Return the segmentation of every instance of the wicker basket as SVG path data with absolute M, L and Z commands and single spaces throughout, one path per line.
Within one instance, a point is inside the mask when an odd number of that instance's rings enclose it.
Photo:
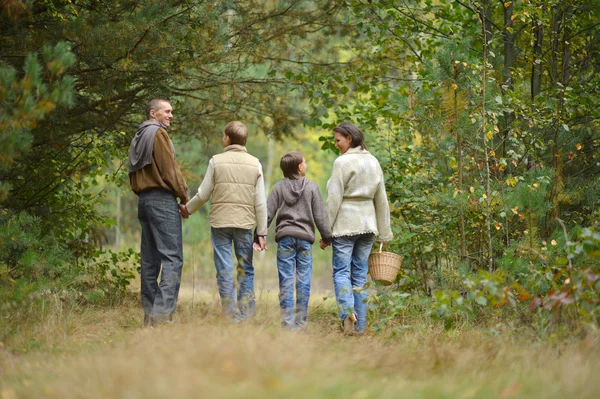
M 403 258 L 400 256 L 391 252 L 382 251 L 383 243 L 380 244 L 379 252 L 373 252 L 369 255 L 368 262 L 369 272 L 371 276 L 372 280 L 376 281 L 384 285 L 389 285 L 393 283 L 402 264 Z

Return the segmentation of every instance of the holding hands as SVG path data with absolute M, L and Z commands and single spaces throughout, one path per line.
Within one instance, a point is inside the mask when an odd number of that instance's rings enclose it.
M 181 214 L 182 218 L 186 219 L 189 218 L 190 214 L 187 209 L 186 205 L 184 204 L 180 204 L 178 205 L 179 209 L 179 213 Z
M 330 243 L 325 242 L 321 237 L 320 242 L 320 248 L 323 250 L 332 244 Z
M 253 249 L 256 251 L 260 251 L 267 250 L 266 244 L 266 240 L 264 236 L 258 236 L 258 244 L 257 242 L 253 243 Z

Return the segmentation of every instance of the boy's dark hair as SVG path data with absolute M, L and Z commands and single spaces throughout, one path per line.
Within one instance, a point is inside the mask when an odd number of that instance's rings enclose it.
M 288 152 L 281 158 L 280 162 L 280 166 L 283 172 L 285 178 L 296 179 L 298 178 L 298 167 L 302 162 L 304 157 L 302 153 L 298 152 Z
M 237 121 L 232 121 L 225 126 L 224 133 L 230 138 L 231 144 L 235 144 L 245 146 L 246 144 L 248 133 L 247 127 L 241 122 Z
M 165 102 L 166 103 L 170 104 L 170 100 L 163 98 L 152 98 L 146 105 L 146 110 L 145 108 L 147 118 L 150 119 L 150 111 L 159 109 L 161 103 Z
M 364 136 L 363 132 L 350 122 L 343 122 L 334 128 L 333 131 L 339 133 L 346 137 L 352 137 L 351 145 L 353 148 L 360 146 L 364 150 L 368 149 L 367 148 L 364 142 Z

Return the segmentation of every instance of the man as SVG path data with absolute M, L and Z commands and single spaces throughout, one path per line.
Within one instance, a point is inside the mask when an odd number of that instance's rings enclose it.
M 131 144 L 129 154 L 129 175 L 131 188 L 138 197 L 138 218 L 142 227 L 141 248 L 141 298 L 145 315 L 144 326 L 151 326 L 171 320 L 176 307 L 180 285 L 183 262 L 182 227 L 180 210 L 188 201 L 188 187 L 176 161 L 174 147 L 167 130 L 173 117 L 171 104 L 167 99 L 155 98 L 147 102 L 146 111 L 148 120 L 141 124 Z M 156 282 L 163 265 L 160 283 Z M 180 204 L 176 203 L 179 197 Z
M 260 250 L 265 249 L 265 237 L 267 233 L 267 214 L 262 167 L 258 159 L 248 153 L 245 146 L 248 133 L 246 126 L 240 122 L 234 121 L 226 125 L 223 136 L 224 152 L 216 155 L 210 160 L 205 176 L 196 195 L 182 209 L 182 215 L 186 217 L 198 210 L 212 196 L 209 217 L 218 287 L 222 303 L 228 316 L 237 322 L 255 314 L 254 277 L 254 270 L 252 262 L 253 248 L 253 227 L 257 226 Z M 236 288 L 233 275 L 234 271 L 232 244 L 238 261 L 237 276 L 239 288 L 236 295 Z

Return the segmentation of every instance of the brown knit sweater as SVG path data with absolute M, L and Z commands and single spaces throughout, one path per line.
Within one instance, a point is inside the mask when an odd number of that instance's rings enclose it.
M 170 139 L 165 129 L 160 128 L 157 132 L 154 141 L 152 163 L 135 172 L 130 175 L 130 183 L 132 190 L 138 195 L 143 191 L 151 189 L 158 189 L 162 188 L 171 192 L 178 198 L 183 205 L 189 200 L 188 191 L 188 187 L 176 161 L 170 143 Z

